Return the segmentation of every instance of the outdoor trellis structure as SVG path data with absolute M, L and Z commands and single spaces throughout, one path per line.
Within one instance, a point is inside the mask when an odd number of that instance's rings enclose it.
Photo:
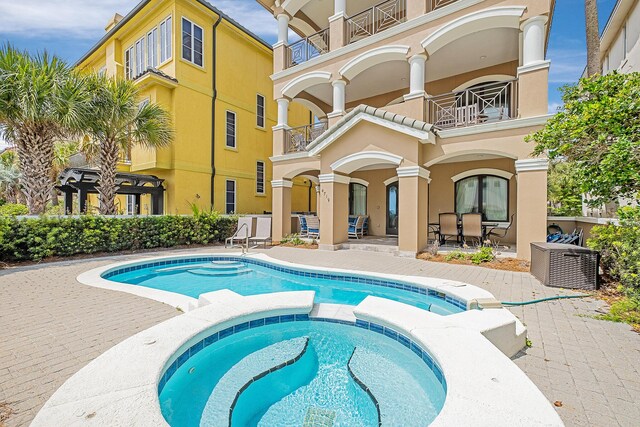
M 78 199 L 78 205 L 80 213 L 86 212 L 87 198 L 89 194 L 98 194 L 99 178 L 98 171 L 93 169 L 79 168 L 68 168 L 63 171 L 58 179 L 60 183 L 56 188 L 64 194 L 64 208 L 67 215 L 73 214 L 73 199 L 75 194 Z M 129 195 L 135 196 L 135 213 L 140 215 L 141 197 L 145 193 L 151 195 L 151 215 L 163 215 L 164 197 L 165 189 L 163 185 L 164 180 L 152 175 L 143 175 L 118 172 L 116 176 L 116 194 Z

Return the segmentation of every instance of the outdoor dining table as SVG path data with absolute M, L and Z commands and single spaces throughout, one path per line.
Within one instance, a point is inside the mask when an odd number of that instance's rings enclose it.
M 487 229 L 504 228 L 508 227 L 508 223 L 504 222 L 490 221 L 482 221 L 481 225 L 482 227 L 483 239 L 487 234 Z M 429 232 L 433 232 L 435 235 L 439 233 L 440 225 L 439 223 L 428 223 Z M 462 221 L 458 219 L 458 229 L 460 232 L 462 225 Z M 501 225 L 505 225 L 502 228 Z

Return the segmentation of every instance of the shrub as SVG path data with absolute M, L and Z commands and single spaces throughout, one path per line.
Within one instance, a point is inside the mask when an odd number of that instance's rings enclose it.
M 481 247 L 478 251 L 473 253 L 470 257 L 471 262 L 474 264 L 479 265 L 486 262 L 490 262 L 494 260 L 495 256 L 491 247 Z
M 194 216 L 141 216 L 125 218 L 85 215 L 77 217 L 46 217 L 18 219 L 14 217 L 4 216 L 0 217 L 0 259 L 6 261 L 39 260 L 47 257 L 122 251 L 196 244 L 207 244 L 223 241 L 232 234 L 237 226 L 237 218 L 221 216 L 217 213 L 201 213 Z
M 291 234 L 293 235 L 288 235 L 281 239 L 281 244 L 288 244 L 296 246 L 304 245 L 306 242 L 300 238 L 298 234 Z
M 625 287 L 640 291 L 640 208 L 625 207 L 618 210 L 620 225 L 609 224 L 593 227 L 591 231 L 591 237 L 587 243 L 590 248 L 599 251 L 601 255 L 601 264 L 605 272 L 613 279 L 620 282 Z
M 448 253 L 445 257 L 445 261 L 459 260 L 466 259 L 467 255 L 463 252 L 459 250 L 455 250 Z
M 28 210 L 27 206 L 22 204 L 7 203 L 0 206 L 0 216 L 9 216 L 26 215 L 28 214 Z

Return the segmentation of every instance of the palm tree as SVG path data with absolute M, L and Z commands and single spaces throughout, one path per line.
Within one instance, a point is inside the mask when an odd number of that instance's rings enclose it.
M 598 16 L 597 0 L 585 0 L 585 18 L 586 30 L 587 52 L 587 76 L 589 77 L 601 74 L 600 55 L 600 42 Z
M 126 152 L 134 145 L 139 145 L 150 148 L 164 147 L 173 141 L 173 132 L 169 113 L 156 103 L 139 104 L 140 100 L 139 92 L 133 81 L 97 76 L 93 76 L 91 86 L 92 100 L 92 113 L 87 125 L 90 137 L 98 146 L 97 162 L 99 170 L 99 181 L 98 190 L 100 202 L 100 213 L 106 215 L 116 215 L 115 199 L 116 195 L 116 169 L 120 153 Z
M 51 179 L 54 184 L 57 183 L 59 175 L 61 174 L 64 169 L 68 167 L 71 157 L 80 151 L 80 143 L 76 141 L 57 141 L 54 145 L 51 175 Z M 58 194 L 56 190 L 53 190 L 51 197 L 51 203 L 54 207 L 58 205 Z
M 20 181 L 21 175 L 17 163 L 16 155 L 11 151 L 6 151 L 0 155 L 0 198 L 9 203 L 18 203 L 22 201 L 22 194 L 20 188 Z
M 4 128 L 5 139 L 16 147 L 21 175 L 21 186 L 25 196 L 27 205 L 31 214 L 40 214 L 44 212 L 52 193 L 53 185 L 51 178 L 54 144 L 56 140 L 68 137 L 80 130 L 90 101 L 84 80 L 72 71 L 65 62 L 56 57 L 45 54 L 33 56 L 6 45 L 0 49 L 0 123 Z

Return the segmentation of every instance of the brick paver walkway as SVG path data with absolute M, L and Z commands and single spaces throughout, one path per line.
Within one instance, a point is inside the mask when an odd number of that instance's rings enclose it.
M 71 375 L 102 352 L 130 335 L 177 314 L 176 310 L 165 305 L 128 294 L 102 290 L 81 285 L 74 279 L 81 271 L 136 256 L 124 256 L 85 261 L 77 261 L 0 271 L 0 401 L 10 401 L 18 413 L 9 419 L 8 425 L 27 425 L 50 395 Z M 557 410 L 567 425 L 614 426 L 640 426 L 640 335 L 633 333 L 627 325 L 595 320 L 591 317 L 605 305 L 594 299 L 574 299 L 518 307 L 511 309 L 527 326 L 533 346 L 514 360 L 529 376 L 552 402 L 563 402 Z M 370 252 L 331 252 L 275 248 L 266 252 L 274 258 L 318 266 L 435 277 L 464 281 L 487 289 L 502 301 L 519 301 L 554 295 L 559 291 L 543 286 L 529 274 L 498 271 L 475 267 L 434 263 Z

